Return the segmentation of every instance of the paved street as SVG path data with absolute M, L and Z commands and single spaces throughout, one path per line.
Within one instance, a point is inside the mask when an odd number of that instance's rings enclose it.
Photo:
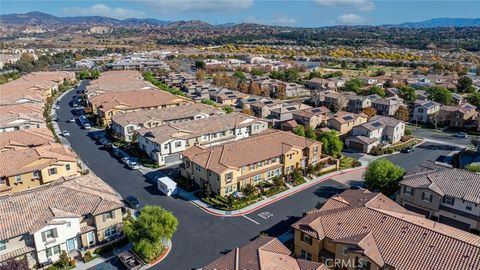
M 459 138 L 452 136 L 454 132 L 435 131 L 434 129 L 427 129 L 411 127 L 415 136 L 433 140 L 442 141 L 446 143 L 449 143 L 453 145 L 463 145 L 471 147 L 473 147 L 473 143 L 472 145 L 471 140 L 473 138 L 477 138 L 478 136 L 470 136 L 466 138 Z
M 244 245 L 261 232 L 265 232 L 273 236 L 278 236 L 287 231 L 291 223 L 302 216 L 303 212 L 316 206 L 346 187 L 344 183 L 348 177 L 339 177 L 334 180 L 328 180 L 249 214 L 245 217 L 225 218 L 210 215 L 188 202 L 178 198 L 167 197 L 158 192 L 155 185 L 148 180 L 138 171 L 129 170 L 88 137 L 88 131 L 81 129 L 78 124 L 65 122 L 72 116 L 68 103 L 76 93 L 72 91 L 64 96 L 60 104 L 60 109 L 57 113 L 61 118 L 59 125 L 61 130 L 68 130 L 71 135 L 68 139 L 72 147 L 90 169 L 119 192 L 123 196 L 132 195 L 137 197 L 142 205 L 149 204 L 159 205 L 172 212 L 179 219 L 179 227 L 173 239 L 173 248 L 168 257 L 153 269 L 188 269 L 201 267 L 234 247 Z M 391 160 L 402 166 L 410 168 L 419 163 L 424 159 L 435 159 L 440 155 L 444 155 L 451 151 L 434 145 L 417 148 L 412 154 L 401 154 L 387 157 Z M 111 264 L 103 264 L 94 269 L 116 269 Z

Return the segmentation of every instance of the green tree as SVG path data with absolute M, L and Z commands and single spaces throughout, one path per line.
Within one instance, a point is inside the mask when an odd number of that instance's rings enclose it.
M 434 86 L 427 89 L 428 98 L 431 100 L 444 104 L 451 104 L 453 101 L 452 92 L 447 89 L 447 88 L 440 86 Z
M 262 70 L 257 68 L 252 68 L 250 72 L 251 75 L 256 76 L 261 76 L 265 74 L 266 73 Z
M 475 88 L 473 86 L 473 82 L 471 78 L 467 76 L 463 76 L 458 79 L 457 91 L 461 93 L 470 93 L 474 91 L 475 91 Z
M 382 97 L 384 97 L 386 94 L 383 88 L 375 85 L 371 87 L 370 88 L 368 91 L 368 95 L 376 94 Z
M 91 70 L 90 74 L 92 79 L 98 79 L 99 75 L 100 77 L 100 71 L 98 69 L 94 69 L 92 70 Z
M 226 106 L 222 108 L 226 113 L 227 114 L 229 114 L 233 112 L 233 108 L 229 106 Z
M 305 137 L 310 138 L 308 139 L 316 140 L 317 136 L 315 130 L 311 128 L 309 128 L 305 130 Z
M 324 154 L 330 155 L 335 157 L 339 155 L 343 147 L 343 144 L 336 131 L 332 130 L 333 131 L 323 132 L 320 134 L 319 139 L 322 143 L 322 150 Z
M 407 136 L 413 135 L 413 132 L 411 128 L 407 127 L 406 129 L 405 127 L 404 135 Z
M 405 174 L 405 170 L 401 167 L 384 158 L 380 158 L 370 163 L 365 173 L 364 177 L 365 181 L 365 185 L 368 189 L 375 190 L 382 189 L 386 187 L 390 186 L 398 180 Z
M 305 135 L 305 129 L 303 125 L 298 125 L 298 126 L 294 128 L 293 132 L 297 135 L 300 136 L 305 137 L 306 133 Z
M 465 169 L 469 171 L 479 173 L 480 171 L 480 165 L 474 164 L 467 164 L 469 165 L 465 166 Z
M 468 102 L 477 107 L 479 107 L 480 105 L 480 92 L 475 92 L 468 94 L 466 98 Z
M 171 239 L 176 230 L 178 225 L 178 221 L 172 213 L 158 206 L 146 205 L 140 213 L 139 217 L 132 222 L 126 222 L 123 227 L 123 232 L 133 244 L 133 250 L 144 259 L 149 262 L 159 257 L 164 248 L 163 244 L 162 244 L 165 239 Z
M 87 69 L 82 69 L 79 73 L 79 78 L 82 80 L 89 78 L 90 78 L 91 74 L 90 73 Z
M 342 61 L 341 64 L 341 68 L 343 69 L 347 69 L 348 67 L 348 65 L 346 61 Z
M 416 93 L 414 88 L 407 86 L 401 86 L 397 88 L 400 90 L 400 97 L 406 101 L 408 101 L 412 102 L 416 100 Z
M 244 72 L 237 70 L 239 71 L 235 71 L 233 75 L 236 78 L 241 81 L 246 79 Z
M 201 102 L 203 104 L 209 105 L 211 106 L 215 106 L 215 102 L 209 99 L 202 99 Z
M 202 60 L 196 60 L 195 63 L 195 67 L 198 69 L 206 69 L 206 63 Z
M 256 189 L 252 184 L 248 184 L 244 186 L 242 190 L 245 196 L 247 196 L 247 197 L 255 193 Z
M 360 92 L 364 86 L 365 85 L 363 80 L 356 78 L 352 78 L 354 79 L 351 79 L 346 82 L 345 83 L 344 90 L 347 91 L 358 93 L 360 93 Z

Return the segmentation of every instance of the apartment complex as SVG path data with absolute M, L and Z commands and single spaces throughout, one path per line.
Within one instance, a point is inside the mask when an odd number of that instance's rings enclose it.
M 100 95 L 107 93 L 116 92 L 123 92 L 135 90 L 150 90 L 155 88 L 148 82 L 144 80 L 142 75 L 139 71 L 125 70 L 123 71 L 107 71 L 103 72 L 98 79 L 92 80 L 89 83 L 86 87 L 85 94 L 89 97 Z
M 213 192 L 222 196 L 226 196 L 234 192 L 239 191 L 247 184 L 255 185 L 264 181 L 268 181 L 277 176 L 289 174 L 295 170 L 320 162 L 322 143 L 298 136 L 290 132 L 269 129 L 257 135 L 237 141 L 207 148 L 194 146 L 182 152 L 183 160 L 181 174 L 188 179 L 193 179 L 202 189 L 209 185 Z
M 68 180 L 62 179 L 41 187 L 12 194 L 0 195 L 0 219 L 2 226 L 0 226 L 0 264 L 10 259 L 26 257 L 30 268 L 47 265 L 58 260 L 62 252 L 72 253 L 84 248 L 91 248 L 118 238 L 121 232 L 122 216 L 122 203 L 119 195 L 96 176 L 90 174 Z
M 480 231 L 480 175 L 470 171 L 453 168 L 446 164 L 431 162 L 432 161 L 419 165 L 400 182 L 401 191 L 397 198 L 397 202 L 409 210 L 439 221 L 439 222 L 464 230 Z
M 198 103 L 194 103 L 184 106 L 172 107 L 150 110 L 145 110 L 128 113 L 119 113 L 112 117 L 112 122 L 111 127 L 116 136 L 125 140 L 126 141 L 132 141 L 135 130 L 136 131 L 143 128 L 154 128 L 164 124 L 185 121 L 202 119 L 214 115 L 223 115 L 225 113 L 210 106 Z
M 40 186 L 46 184 L 63 177 L 79 176 L 79 170 L 77 166 L 77 159 L 76 154 L 71 151 L 61 144 L 53 143 L 30 148 L 21 147 L 17 149 L 4 151 L 0 152 L 0 192 L 7 191 L 15 192 Z
M 355 190 L 351 189 L 334 196 L 327 200 L 320 209 L 311 210 L 302 218 L 293 224 L 294 234 L 295 256 L 317 262 L 321 262 L 335 260 L 339 261 L 338 269 L 469 269 L 480 269 L 480 237 L 446 225 L 429 220 L 415 213 L 408 211 L 381 193 L 373 193 L 363 189 Z
M 248 137 L 252 135 L 260 133 L 268 128 L 267 122 L 241 113 L 232 113 L 225 115 L 216 115 L 197 120 L 177 122 L 167 124 L 152 128 L 145 128 L 138 131 L 138 146 L 160 165 L 173 162 L 180 159 L 179 153 L 194 145 L 200 145 L 209 146 L 230 141 L 233 141 Z
M 182 97 L 170 94 L 170 93 L 164 91 L 158 90 L 145 90 L 116 92 L 111 92 L 100 95 L 94 96 L 89 99 L 89 105 L 91 110 L 96 113 L 98 124 L 104 126 L 109 126 L 111 123 L 111 117 L 119 113 L 127 113 L 137 111 L 179 106 L 179 105 L 191 102 Z
M 291 251 L 276 238 L 265 236 L 260 236 L 241 248 L 237 247 L 204 267 L 200 268 L 202 270 L 216 270 L 220 269 L 231 270 L 271 270 L 275 269 L 296 270 L 326 270 L 330 269 L 321 263 L 313 262 L 302 259 L 296 259 L 291 256 Z

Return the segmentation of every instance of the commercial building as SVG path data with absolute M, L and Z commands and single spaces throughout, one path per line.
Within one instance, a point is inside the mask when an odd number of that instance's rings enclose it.
M 350 189 L 332 197 L 326 201 L 320 209 L 311 210 L 302 218 L 293 224 L 294 234 L 295 256 L 308 259 L 316 262 L 339 261 L 339 269 L 480 269 L 480 237 L 475 235 L 425 218 L 402 207 L 382 194 L 360 189 L 356 190 Z

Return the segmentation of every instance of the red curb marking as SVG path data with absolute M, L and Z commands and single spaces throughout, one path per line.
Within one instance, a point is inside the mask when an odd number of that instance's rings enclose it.
M 337 172 L 339 173 L 324 178 L 308 184 L 301 188 L 293 191 L 291 192 L 275 198 L 270 201 L 263 204 L 257 206 L 251 209 L 244 212 L 239 213 L 232 215 L 219 214 L 193 202 L 190 202 L 195 205 L 205 212 L 212 215 L 222 217 L 237 217 L 245 215 L 253 212 L 259 209 L 285 198 L 297 193 L 313 186 L 324 181 L 336 176 L 345 174 L 365 169 L 363 166 L 362 168 L 354 169 L 350 171 L 346 172 Z

